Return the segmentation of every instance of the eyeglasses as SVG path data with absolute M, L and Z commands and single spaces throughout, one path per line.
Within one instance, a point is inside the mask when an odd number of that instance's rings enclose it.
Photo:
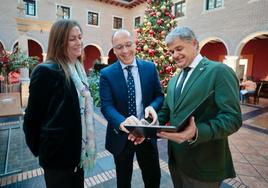
M 130 41 L 124 44 L 125 45 L 119 44 L 115 46 L 112 47 L 115 48 L 117 50 L 123 50 L 125 46 L 126 49 L 130 49 L 132 47 L 133 43 L 134 42 Z

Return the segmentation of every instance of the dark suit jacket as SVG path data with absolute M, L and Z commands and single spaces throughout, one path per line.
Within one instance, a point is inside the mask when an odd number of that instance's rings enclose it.
M 227 137 L 238 130 L 242 124 L 241 112 L 239 102 L 239 84 L 236 76 L 232 69 L 221 63 L 212 62 L 205 58 L 203 58 L 189 78 L 179 100 L 174 103 L 174 91 L 178 75 L 174 76 L 170 81 L 168 86 L 166 99 L 162 108 L 158 114 L 160 125 L 170 121 L 171 125 L 175 126 L 206 96 L 214 89 L 216 94 L 210 100 L 205 110 L 195 115 L 195 119 L 198 131 L 197 141 L 191 145 L 187 142 L 180 144 L 169 141 L 169 154 L 170 162 L 177 165 L 184 173 L 193 178 L 204 181 L 220 181 L 224 179 L 234 177 L 235 173 L 228 143 Z
M 123 149 L 127 140 L 127 134 L 126 134 L 119 130 L 120 123 L 124 121 L 128 116 L 127 93 L 127 87 L 126 82 L 121 65 L 118 60 L 117 62 L 101 70 L 100 83 L 101 110 L 108 122 L 107 130 L 106 135 L 106 149 L 115 155 L 118 155 Z M 157 112 L 162 105 L 163 101 L 163 96 L 162 89 L 160 85 L 159 77 L 155 65 L 152 63 L 137 59 L 137 64 L 140 78 L 142 93 L 142 100 L 144 109 L 149 105 L 153 107 Z M 151 140 L 154 142 L 156 148 L 156 140 Z
M 39 157 L 39 161 L 41 166 L 49 169 L 75 167 L 80 162 L 81 146 L 81 135 L 82 137 L 81 121 L 78 97 L 76 89 L 71 79 L 69 85 L 66 81 L 66 78 L 62 70 L 58 64 L 50 63 L 42 63 L 35 68 L 32 74 L 29 90 L 29 99 L 25 114 L 23 127 L 25 134 L 27 144 L 34 155 Z

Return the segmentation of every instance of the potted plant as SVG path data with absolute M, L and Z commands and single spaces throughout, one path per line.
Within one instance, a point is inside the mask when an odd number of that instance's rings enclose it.
M 28 56 L 24 53 L 18 48 L 16 49 L 15 49 L 9 57 L 9 64 L 12 70 L 15 71 L 19 71 L 20 73 L 20 78 L 25 79 L 29 78 L 29 70 L 31 70 L 38 62 L 38 57 L 35 56 L 33 57 Z

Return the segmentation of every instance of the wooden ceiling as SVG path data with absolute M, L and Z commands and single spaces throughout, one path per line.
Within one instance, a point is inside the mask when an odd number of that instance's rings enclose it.
M 116 6 L 118 6 L 131 9 L 132 8 L 137 6 L 147 1 L 145 0 L 94 0 L 97 1 L 109 4 Z

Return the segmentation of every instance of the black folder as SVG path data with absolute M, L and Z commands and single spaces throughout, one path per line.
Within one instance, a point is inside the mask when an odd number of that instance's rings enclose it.
M 205 111 L 204 110 L 208 104 L 210 99 L 214 96 L 214 90 L 213 90 L 204 98 L 203 98 L 197 106 L 183 119 L 182 119 L 180 123 L 178 123 L 178 126 L 174 126 L 156 125 L 144 125 L 146 124 L 138 125 L 125 125 L 126 128 L 133 134 L 137 136 L 143 136 L 147 138 L 157 138 L 156 133 L 159 132 L 163 131 L 170 132 L 179 132 L 183 130 L 188 125 L 190 117 L 203 111 Z

